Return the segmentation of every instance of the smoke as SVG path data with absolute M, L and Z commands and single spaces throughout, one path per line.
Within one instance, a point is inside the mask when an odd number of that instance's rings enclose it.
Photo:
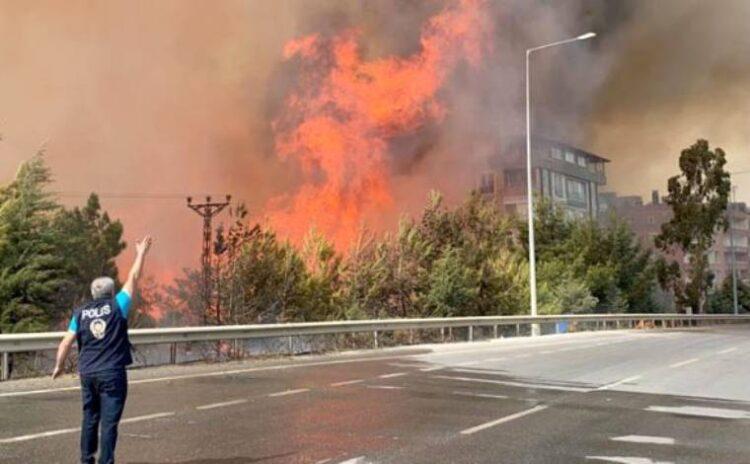
M 644 195 L 652 188 L 666 189 L 666 176 L 677 173 L 677 159 L 680 151 L 699 138 L 707 138 L 712 145 L 726 149 L 729 170 L 750 170 L 750 35 L 746 33 L 750 19 L 750 3 L 742 0 L 724 0 L 716 2 L 704 2 L 693 0 L 667 0 L 658 2 L 640 1 L 632 11 L 631 19 L 621 26 L 603 51 L 615 57 L 604 82 L 593 96 L 593 108 L 585 120 L 585 138 L 592 149 L 600 151 L 613 159 L 609 177 L 611 188 L 619 191 Z M 743 187 L 749 180 L 746 175 L 732 180 L 740 186 L 737 199 L 750 200 L 750 190 Z
M 318 37 L 316 45 L 352 42 L 360 68 L 377 63 L 406 63 L 425 54 L 422 38 L 432 19 L 463 4 L 460 0 L 383 0 L 376 2 L 304 0 L 198 2 L 177 0 L 118 2 L 37 2 L 2 2 L 0 13 L 0 183 L 9 180 L 19 163 L 44 145 L 58 191 L 177 194 L 230 193 L 247 204 L 252 214 L 298 235 L 282 213 L 292 211 L 299 192 L 320 187 L 328 172 L 307 169 L 298 152 L 279 145 L 301 127 L 288 107 L 289 97 L 299 94 L 306 64 L 303 45 L 287 60 L 283 51 L 306 37 Z M 534 54 L 532 65 L 534 132 L 575 144 L 613 159 L 608 172 L 610 186 L 622 192 L 645 194 L 676 171 L 678 151 L 701 136 L 728 150 L 731 169 L 750 168 L 748 68 L 750 4 L 742 0 L 712 2 L 677 0 L 612 2 L 603 0 L 498 0 L 485 2 L 478 25 L 492 29 L 478 62 L 462 57 L 443 67 L 433 93 L 420 100 L 425 115 L 389 133 L 378 123 L 370 124 L 376 135 L 363 141 L 377 147 L 375 177 L 385 188 L 387 202 L 353 194 L 356 213 L 346 226 L 365 224 L 379 230 L 393 227 L 401 214 L 418 212 L 430 188 L 444 191 L 450 200 L 461 199 L 495 155 L 523 133 L 523 69 L 525 48 L 596 30 L 598 38 Z M 179 198 L 104 198 L 104 207 L 124 221 L 129 243 L 148 231 L 156 236 L 152 265 L 166 278 L 199 261 L 201 220 Z M 364 185 L 373 177 L 359 170 L 361 153 L 354 153 L 341 178 Z M 464 50 L 460 38 L 444 50 Z M 331 59 L 330 49 L 318 51 L 320 59 Z M 84 198 L 64 197 L 67 203 L 81 203 Z M 362 92 L 381 91 L 378 83 Z M 750 192 L 739 190 L 739 196 L 750 200 Z

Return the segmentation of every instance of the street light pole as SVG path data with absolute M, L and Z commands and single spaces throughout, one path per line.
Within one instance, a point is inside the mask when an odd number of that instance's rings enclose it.
M 531 96 L 530 73 L 530 57 L 533 52 L 552 47 L 588 39 L 595 37 L 596 33 L 589 32 L 576 37 L 547 44 L 526 50 L 525 70 L 526 102 L 526 153 L 527 197 L 528 237 L 529 259 L 530 294 L 531 316 L 535 318 L 538 314 L 537 307 L 537 294 L 536 271 L 534 231 L 533 206 L 533 189 L 532 174 L 531 151 Z M 539 335 L 539 324 L 535 323 L 532 326 L 532 336 Z
M 734 315 L 738 315 L 737 277 L 737 271 L 734 239 L 733 226 L 733 219 L 732 210 L 734 210 L 736 186 L 731 186 L 732 199 L 729 208 L 729 233 L 731 253 L 732 277 L 733 303 L 733 309 Z

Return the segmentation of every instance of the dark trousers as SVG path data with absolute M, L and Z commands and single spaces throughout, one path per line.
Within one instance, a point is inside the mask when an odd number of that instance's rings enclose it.
M 83 411 L 81 434 L 81 464 L 94 464 L 99 441 L 99 430 L 101 426 L 101 443 L 99 459 L 99 464 L 113 464 L 118 433 L 118 426 L 124 407 L 127 395 L 127 375 L 125 369 L 114 369 L 81 375 L 81 384 Z

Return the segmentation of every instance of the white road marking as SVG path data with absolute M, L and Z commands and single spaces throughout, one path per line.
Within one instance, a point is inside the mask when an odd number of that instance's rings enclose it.
M 645 409 L 647 411 L 658 412 L 699 417 L 717 418 L 726 419 L 750 419 L 750 411 L 735 409 L 712 408 L 692 406 L 671 407 L 665 406 L 651 406 Z
M 396 373 L 386 374 L 378 376 L 378 378 L 383 379 L 387 379 L 399 377 L 407 375 L 407 373 L 403 372 L 398 372 L 400 373 Z
M 150 435 L 139 434 L 125 433 L 124 434 L 123 432 L 123 436 L 126 436 L 136 438 L 150 439 L 154 437 Z
M 404 389 L 404 387 L 402 386 L 381 385 L 370 385 L 366 387 L 372 389 L 397 390 Z
M 420 369 L 421 372 L 431 372 L 439 370 L 444 369 L 445 366 L 435 366 L 431 367 L 425 368 Z
M 245 403 L 249 400 L 245 399 L 239 399 L 235 400 L 229 401 L 198 406 L 194 409 L 199 410 L 205 410 L 223 407 Z
M 556 352 L 553 350 L 543 350 L 545 351 L 541 351 L 540 354 L 550 354 Z
M 725 349 L 717 352 L 717 354 L 727 354 L 738 350 L 738 347 L 733 347 L 731 348 Z
M 671 445 L 675 445 L 675 439 L 668 437 L 649 436 L 631 435 L 626 435 L 628 436 L 612 437 L 611 440 L 614 441 L 636 443 L 654 444 Z
M 655 461 L 649 458 L 639 457 L 631 457 L 609 456 L 587 456 L 586 459 L 589 460 L 596 460 L 615 463 L 626 464 L 675 464 L 671 461 Z
M 692 358 L 687 360 L 672 364 L 668 367 L 672 368 L 676 368 L 691 364 L 700 361 L 700 358 Z
M 623 384 L 632 382 L 641 378 L 643 376 L 639 375 L 635 375 L 627 378 L 622 379 L 618 381 L 613 382 L 609 384 L 604 385 L 596 389 L 600 391 L 604 390 L 608 390 Z
M 330 386 L 333 387 L 337 387 L 355 384 L 360 383 L 364 381 L 363 379 L 356 379 L 352 380 L 346 381 L 331 383 Z
M 300 389 L 296 389 L 283 391 L 269 394 L 268 396 L 271 397 L 279 397 L 292 395 L 307 392 L 311 390 L 307 388 L 302 388 Z
M 343 461 L 338 464 L 367 464 L 367 460 L 366 462 L 364 455 L 359 457 L 354 458 L 344 461 Z
M 464 430 L 460 432 L 463 435 L 468 435 L 508 422 L 539 412 L 548 408 L 548 406 L 540 405 L 529 409 L 492 421 L 470 428 Z
M 463 396 L 498 399 L 507 399 L 509 396 L 502 395 L 478 393 L 467 391 L 453 391 L 452 394 Z
M 148 420 L 156 419 L 174 416 L 176 412 L 166 412 L 162 413 L 158 413 L 147 415 L 142 416 L 138 416 L 121 420 L 120 424 L 127 423 L 131 423 L 140 422 Z
M 0 444 L 6 444 L 26 441 L 35 439 L 48 437 L 66 434 L 79 432 L 81 428 L 71 428 L 69 429 L 64 429 L 20 436 L 10 438 L 0 439 Z
M 58 392 L 75 391 L 80 390 L 80 386 L 74 386 L 72 387 L 64 387 L 52 389 L 35 390 L 14 392 L 0 393 L 0 398 L 5 397 L 10 397 L 31 395 L 47 393 Z
M 0 439 L 0 444 L 7 444 L 21 442 L 30 440 L 80 432 L 80 427 L 75 428 L 70 428 L 32 434 L 8 438 Z M 173 416 L 175 412 L 169 412 L 165 413 L 160 413 L 123 419 L 120 423 L 133 423 L 153 419 Z
M 537 384 L 509 381 L 503 381 L 490 379 L 467 377 L 437 376 L 431 376 L 434 378 L 470 382 L 486 383 L 533 389 L 541 389 L 562 391 L 585 392 L 590 392 L 591 389 L 575 387 L 571 387 L 552 385 Z

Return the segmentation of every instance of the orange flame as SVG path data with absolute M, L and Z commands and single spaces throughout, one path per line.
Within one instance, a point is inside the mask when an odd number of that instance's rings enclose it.
M 389 179 L 388 158 L 389 140 L 396 136 L 413 133 L 429 121 L 440 121 L 447 112 L 436 96 L 453 69 L 464 60 L 474 67 L 480 63 L 487 30 L 483 12 L 484 0 L 459 0 L 452 3 L 423 26 L 420 37 L 421 51 L 407 57 L 390 57 L 364 61 L 358 44 L 362 34 L 357 30 L 348 30 L 330 39 L 314 35 L 291 41 L 284 47 L 284 57 L 299 65 L 298 84 L 286 100 L 283 112 L 273 125 L 277 155 L 282 159 L 293 161 L 301 168 L 304 183 L 294 194 L 273 199 L 270 204 L 269 225 L 297 242 L 314 226 L 341 248 L 352 242 L 366 213 L 387 213 L 394 205 Z

